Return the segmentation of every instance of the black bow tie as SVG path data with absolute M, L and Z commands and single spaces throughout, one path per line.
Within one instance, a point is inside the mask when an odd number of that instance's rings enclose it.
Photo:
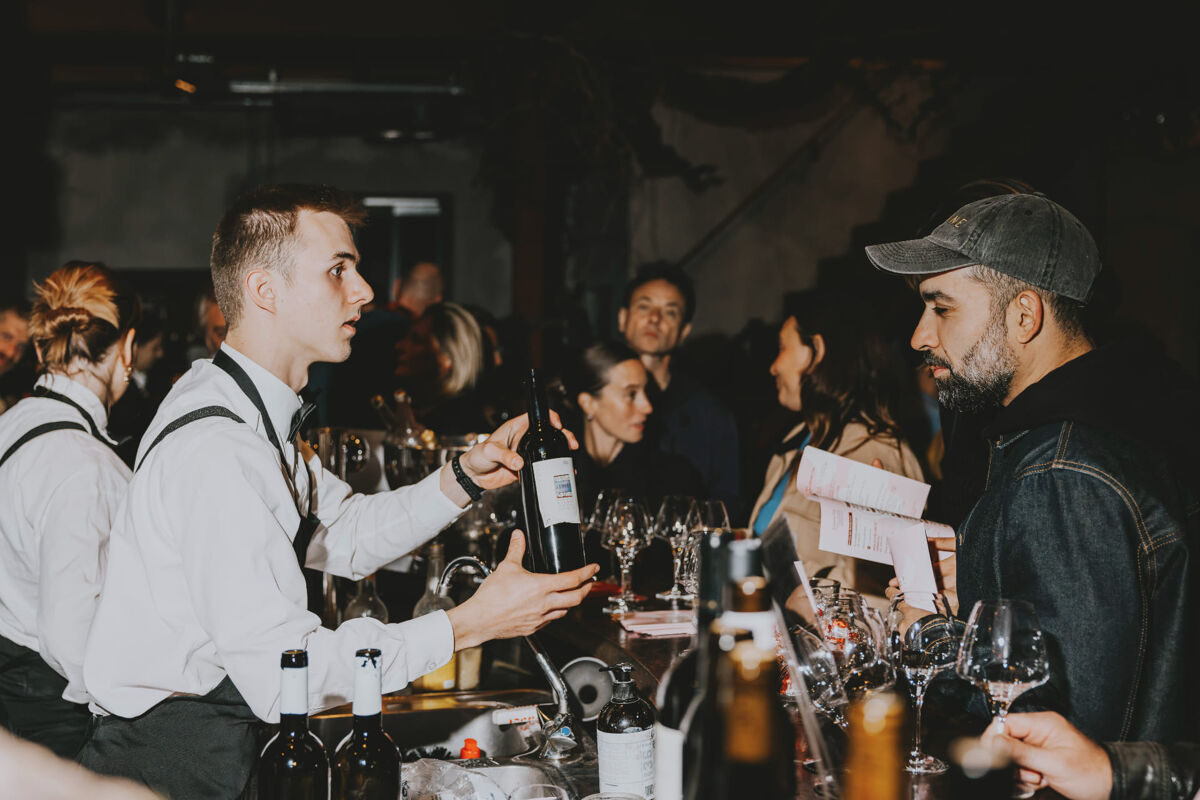
M 308 417 L 316 409 L 316 404 L 310 400 L 305 400 L 297 411 L 293 414 L 288 434 L 287 441 L 293 441 L 303 426 Z

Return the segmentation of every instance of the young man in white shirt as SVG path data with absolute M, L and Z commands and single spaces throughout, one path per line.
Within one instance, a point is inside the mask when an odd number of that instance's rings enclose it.
M 97 771 L 136 778 L 173 798 L 236 797 L 244 787 L 254 761 L 256 720 L 277 721 L 279 712 L 278 654 L 294 647 L 308 650 L 312 710 L 348 702 L 353 690 L 352 653 L 373 646 L 383 651 L 383 692 L 393 692 L 447 662 L 453 652 L 488 640 L 529 634 L 583 600 L 595 565 L 559 575 L 535 575 L 520 568 L 524 539 L 515 534 L 508 557 L 469 600 L 456 608 L 394 625 L 356 618 L 331 631 L 306 609 L 306 589 L 298 558 L 310 567 L 358 579 L 420 545 L 454 519 L 477 491 L 513 482 L 522 460 L 512 449 L 528 425 L 524 416 L 503 425 L 484 443 L 414 486 L 378 495 L 357 496 L 296 442 L 294 416 L 302 407 L 298 394 L 314 361 L 338 362 L 348 357 L 355 324 L 373 293 L 357 271 L 358 254 L 349 228 L 363 219 L 357 202 L 329 187 L 287 186 L 258 189 L 235 203 L 214 234 L 212 268 L 217 297 L 230 327 L 215 359 L 196 361 L 169 394 L 143 438 L 129 495 L 112 531 L 106 584 L 88 642 L 84 668 L 98 716 L 79 760 Z

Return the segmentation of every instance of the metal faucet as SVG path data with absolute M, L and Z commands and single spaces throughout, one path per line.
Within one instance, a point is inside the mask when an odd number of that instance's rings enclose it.
M 567 684 L 561 673 L 553 663 L 533 635 L 523 637 L 527 643 L 553 692 L 557 703 L 557 713 L 542 726 L 543 742 L 537 753 L 538 759 L 563 760 L 578 746 L 578 724 L 570 710 Z M 486 577 L 491 574 L 491 569 L 475 556 L 459 556 L 448 563 L 438 583 L 437 592 L 438 596 L 446 596 L 449 583 L 454 574 L 461 569 L 468 567 L 473 568 Z

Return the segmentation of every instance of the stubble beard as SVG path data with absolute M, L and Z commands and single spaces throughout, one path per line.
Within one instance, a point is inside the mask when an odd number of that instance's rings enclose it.
M 930 353 L 925 353 L 925 362 L 931 366 L 945 367 L 949 372 L 948 376 L 935 378 L 939 402 L 947 408 L 961 412 L 976 412 L 1000 406 L 1009 393 L 1016 372 L 1016 358 L 1006 340 L 1007 331 L 1003 310 L 992 316 L 984 333 L 967 352 L 957 370 L 948 362 Z

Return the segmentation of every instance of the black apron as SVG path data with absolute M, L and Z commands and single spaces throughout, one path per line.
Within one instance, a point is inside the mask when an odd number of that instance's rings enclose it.
M 86 705 L 69 702 L 61 696 L 68 682 L 46 663 L 39 653 L 0 636 L 0 725 L 16 735 L 47 747 L 60 756 L 73 759 L 86 739 L 90 717 Z M 89 431 L 79 422 L 62 420 L 49 422 L 36 426 L 17 439 L 0 457 L 0 468 L 25 444 L 43 435 L 60 430 Z M 92 436 L 107 446 L 113 446 L 102 434 L 89 414 L 77 403 L 63 395 L 40 386 L 34 389 L 34 395 L 61 402 L 76 408 L 87 423 Z
M 251 710 L 228 675 L 214 689 L 202 696 L 172 697 L 155 705 L 139 717 L 128 719 L 113 715 L 93 717 L 92 731 L 78 758 L 81 764 L 99 773 L 128 777 L 141 782 L 175 800 L 229 800 L 250 795 L 250 777 L 269 730 Z M 269 439 L 278 452 L 287 472 L 287 459 L 260 394 L 244 370 L 222 350 L 213 357 L 213 364 L 227 372 L 260 413 Z M 143 464 L 151 451 L 168 435 L 198 419 L 219 416 L 244 424 L 244 420 L 223 406 L 207 406 L 185 414 L 168 424 L 148 446 L 136 468 Z M 292 544 L 299 564 L 304 571 L 308 546 L 320 522 L 312 511 L 314 480 L 309 472 L 307 513 L 302 517 Z M 313 604 L 310 581 L 310 609 Z

